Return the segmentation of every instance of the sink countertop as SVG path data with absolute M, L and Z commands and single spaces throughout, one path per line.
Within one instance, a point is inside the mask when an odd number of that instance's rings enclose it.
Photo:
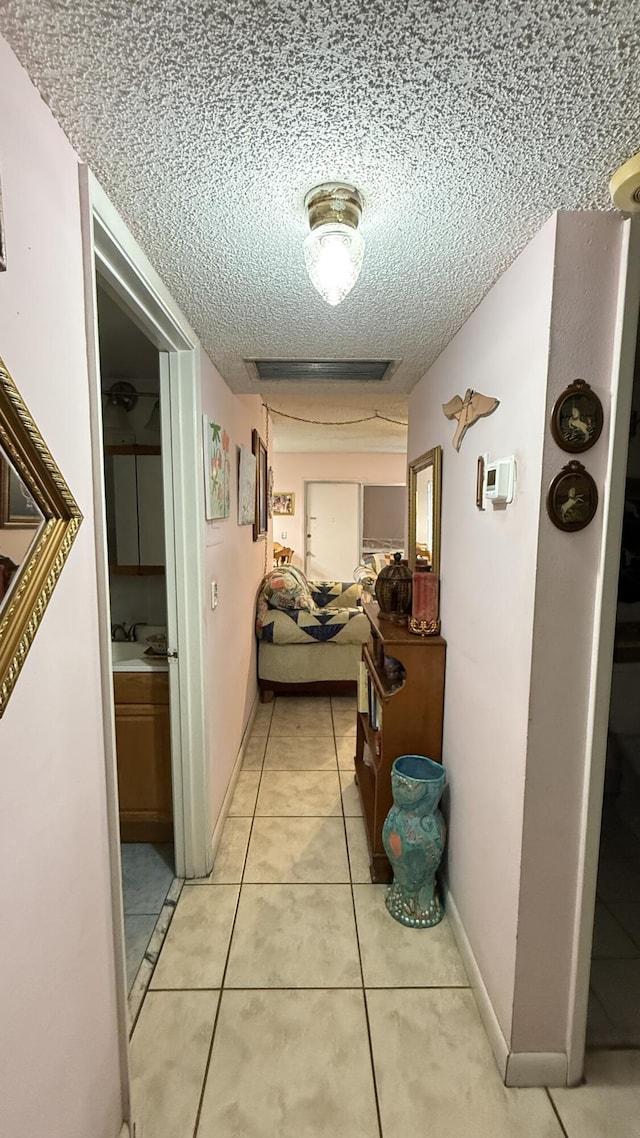
M 111 643 L 112 653 L 112 668 L 114 672 L 131 671 L 168 671 L 168 662 L 166 657 L 160 656 L 144 655 L 148 645 L 143 641 L 130 642 L 126 641 L 119 641 Z

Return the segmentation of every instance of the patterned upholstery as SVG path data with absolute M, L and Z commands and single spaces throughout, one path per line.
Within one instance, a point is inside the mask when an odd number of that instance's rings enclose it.
M 256 625 L 257 638 L 266 643 L 287 645 L 300 644 L 310 645 L 330 642 L 336 644 L 362 644 L 368 640 L 370 633 L 369 623 L 361 608 L 361 588 L 352 582 L 322 582 L 309 584 L 300 570 L 288 566 L 283 570 L 274 570 L 264 578 L 258 595 Z
M 262 584 L 262 593 L 269 607 L 288 611 L 301 609 L 314 610 L 317 606 L 304 575 L 292 565 L 273 571 L 266 576 Z
M 359 583 L 351 582 L 310 582 L 309 587 L 313 599 L 319 608 L 352 608 L 361 607 L 361 601 L 362 589 Z

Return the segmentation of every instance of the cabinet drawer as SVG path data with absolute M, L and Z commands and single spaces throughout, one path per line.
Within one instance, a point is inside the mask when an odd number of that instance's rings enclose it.
M 134 672 L 115 672 L 113 675 L 115 704 L 161 704 L 168 705 L 169 699 L 168 673 Z

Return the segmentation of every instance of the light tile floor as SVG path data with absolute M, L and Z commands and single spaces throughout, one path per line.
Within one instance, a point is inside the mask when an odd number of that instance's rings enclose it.
M 640 1052 L 614 1052 L 589 1056 L 586 1086 L 574 1090 L 506 1089 L 500 1080 L 447 920 L 432 930 L 407 930 L 390 919 L 383 905 L 384 889 L 369 882 L 365 837 L 353 775 L 355 703 L 347 699 L 287 700 L 260 706 L 213 873 L 207 881 L 184 886 L 132 1038 L 133 1091 L 137 1138 L 400 1138 L 410 1132 L 474 1138 L 639 1138 Z

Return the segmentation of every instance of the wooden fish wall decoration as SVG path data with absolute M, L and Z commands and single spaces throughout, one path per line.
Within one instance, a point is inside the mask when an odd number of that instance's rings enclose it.
M 453 445 L 458 452 L 467 429 L 481 417 L 490 415 L 499 405 L 499 399 L 487 396 L 468 388 L 463 399 L 457 394 L 449 402 L 443 405 L 443 412 L 448 419 L 457 419 L 457 425 L 452 441 Z

